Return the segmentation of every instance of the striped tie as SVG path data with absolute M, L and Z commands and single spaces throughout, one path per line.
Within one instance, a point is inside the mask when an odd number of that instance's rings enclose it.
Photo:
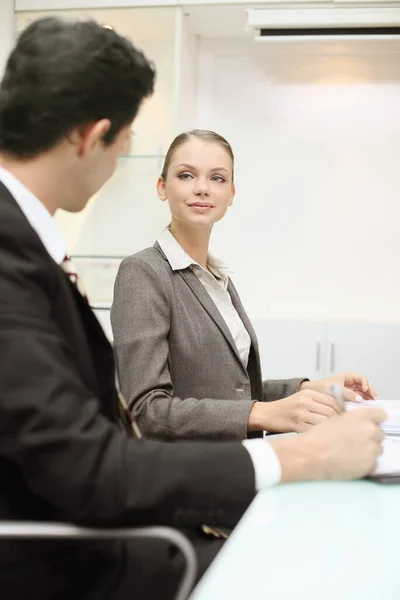
M 66 255 L 61 265 L 61 266 L 64 271 L 68 276 L 71 282 L 78 290 L 83 297 L 88 300 L 87 294 L 85 288 L 81 279 L 76 269 L 71 260 L 70 256 Z

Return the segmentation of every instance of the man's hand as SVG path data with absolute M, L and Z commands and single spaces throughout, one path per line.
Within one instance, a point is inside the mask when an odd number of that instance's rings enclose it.
M 331 396 L 317 391 L 309 390 L 303 390 L 283 399 L 271 402 L 255 402 L 249 416 L 248 431 L 266 430 L 270 433 L 285 432 L 305 432 L 311 427 L 343 412 L 343 407 Z
M 348 412 L 341 416 L 328 420 L 301 436 L 271 439 L 270 442 L 276 451 L 282 467 L 282 482 L 313 480 L 342 480 L 362 478 L 374 470 L 378 457 L 381 453 L 384 433 L 379 425 L 388 417 L 383 410 L 376 408 L 366 408 Z
M 361 402 L 363 399 L 370 400 L 374 399 L 377 395 L 376 391 L 370 384 L 367 377 L 362 375 L 351 373 L 343 373 L 325 379 L 303 382 L 300 386 L 300 391 L 305 390 L 313 390 L 325 394 L 329 393 L 329 388 L 334 384 L 339 384 L 342 388 L 343 397 L 348 401 Z

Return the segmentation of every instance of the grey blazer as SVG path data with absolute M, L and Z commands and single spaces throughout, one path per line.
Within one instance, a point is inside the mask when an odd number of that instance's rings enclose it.
M 248 437 L 247 428 L 249 413 L 255 400 L 266 401 L 277 400 L 295 393 L 304 379 L 276 380 L 262 381 L 258 345 L 254 330 L 231 281 L 228 286 L 232 301 L 250 336 L 252 342 L 247 369 L 243 365 L 228 327 L 206 290 L 190 268 L 174 272 L 159 245 L 123 259 L 117 275 L 111 317 L 118 373 L 122 390 L 143 433 L 148 437 L 167 439 L 181 438 L 190 439 L 244 439 Z

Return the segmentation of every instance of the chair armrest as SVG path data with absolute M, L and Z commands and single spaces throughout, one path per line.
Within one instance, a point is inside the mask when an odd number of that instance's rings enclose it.
M 158 538 L 169 542 L 179 549 L 185 559 L 185 568 L 174 600 L 186 600 L 195 584 L 197 572 L 197 559 L 193 546 L 181 532 L 172 528 L 159 526 L 131 528 L 94 528 L 54 522 L 8 521 L 0 521 L 0 538 L 7 539 L 47 539 L 51 538 L 87 540 L 98 539 L 121 539 L 128 540 L 134 538 Z

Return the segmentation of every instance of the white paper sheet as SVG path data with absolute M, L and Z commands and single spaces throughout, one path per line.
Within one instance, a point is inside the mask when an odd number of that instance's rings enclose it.
M 382 427 L 386 435 L 383 445 L 383 453 L 378 457 L 377 466 L 371 475 L 396 474 L 400 474 L 400 401 L 396 400 L 377 400 L 373 401 L 364 401 L 360 403 L 354 403 L 350 402 L 346 403 L 346 410 L 355 410 L 359 408 L 370 407 L 379 407 L 385 410 L 388 416 L 387 420 L 383 422 Z
M 371 475 L 400 474 L 400 437 L 396 437 L 386 436 L 386 437 L 383 443 L 383 453 L 378 457 L 377 466 Z
M 359 403 L 351 402 L 345 402 L 346 410 L 350 410 L 367 407 L 380 407 L 387 413 L 388 419 L 382 423 L 382 427 L 385 433 L 392 435 L 400 435 L 400 400 L 380 400 L 368 401 L 370 400 Z

